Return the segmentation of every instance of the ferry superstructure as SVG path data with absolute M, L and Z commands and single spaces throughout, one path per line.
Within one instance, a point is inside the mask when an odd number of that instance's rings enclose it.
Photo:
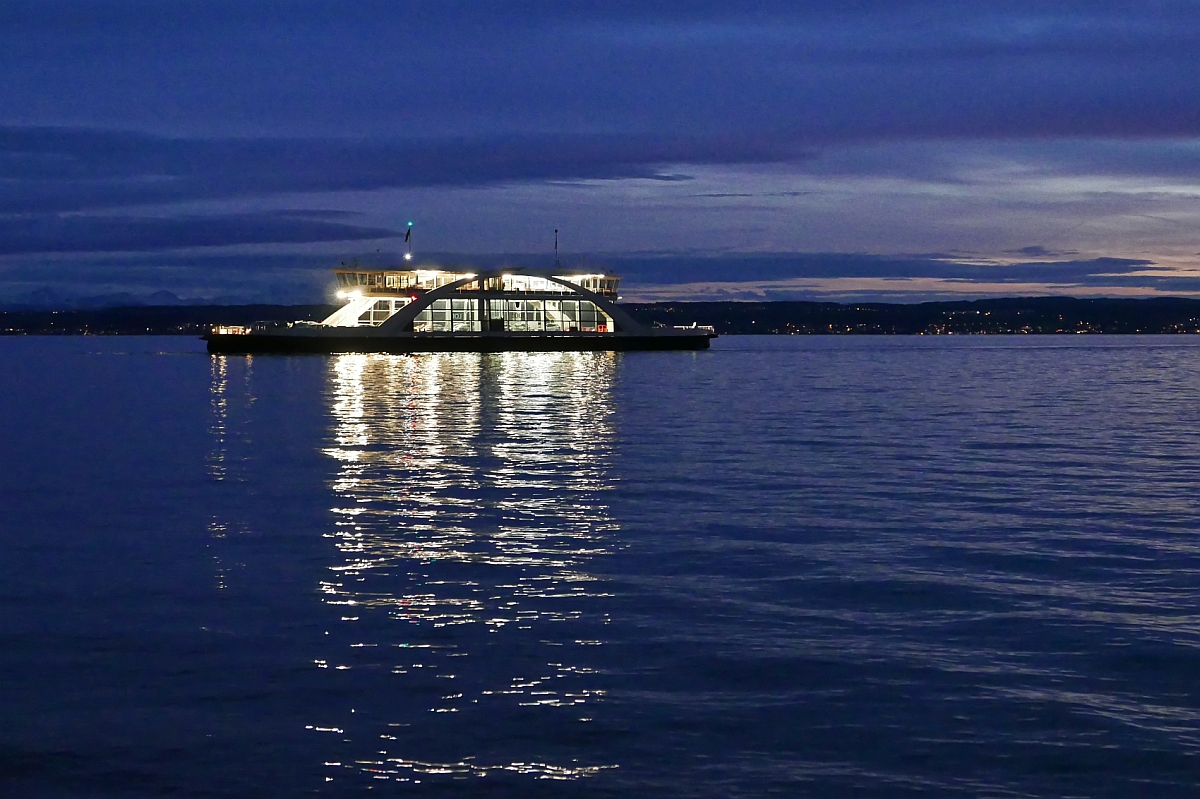
M 553 270 L 502 269 L 472 273 L 433 269 L 344 268 L 335 270 L 339 297 L 345 304 L 321 322 L 259 323 L 249 326 L 217 326 L 205 338 L 210 353 L 306 352 L 381 352 L 404 353 L 450 351 L 705 350 L 716 333 L 712 327 L 666 327 L 642 325 L 616 304 L 619 277 L 602 274 L 571 274 Z

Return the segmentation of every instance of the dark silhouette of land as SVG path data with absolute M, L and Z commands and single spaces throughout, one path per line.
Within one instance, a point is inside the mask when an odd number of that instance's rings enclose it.
M 173 305 L 169 306 L 142 306 L 59 311 L 18 311 L 0 312 L 0 335 L 201 335 L 214 325 L 244 325 L 259 321 L 321 320 L 333 312 L 337 306 L 321 305 Z
M 625 306 L 642 321 L 679 325 L 697 323 L 714 326 L 720 334 L 873 334 L 912 335 L 920 334 L 1189 333 L 1200 332 L 1200 300 L 1177 298 L 1124 299 L 1078 299 L 1066 297 L 1020 297 L 965 301 L 916 303 L 748 302 L 712 302 L 660 303 Z
M 909 304 L 806 302 L 695 302 L 627 303 L 622 306 L 642 322 L 672 325 L 712 325 L 719 334 L 915 334 L 1200 333 L 1200 300 L 1177 298 L 1127 299 L 1081 299 L 1054 297 L 1031 297 Z M 17 335 L 200 335 L 216 324 L 249 324 L 256 321 L 321 320 L 335 309 L 330 305 L 306 305 L 180 306 L 176 305 L 59 311 L 0 311 L 0 334 Z

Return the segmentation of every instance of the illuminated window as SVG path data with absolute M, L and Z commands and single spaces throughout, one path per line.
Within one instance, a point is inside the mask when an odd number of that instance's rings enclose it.
M 398 310 L 411 302 L 410 298 L 401 298 L 397 299 L 390 299 L 378 300 L 366 311 L 359 316 L 358 321 L 359 325 L 377 326 L 393 315 Z
M 413 332 L 478 332 L 480 328 L 478 317 L 478 302 L 473 299 L 456 299 L 437 299 L 418 314 L 414 320 Z

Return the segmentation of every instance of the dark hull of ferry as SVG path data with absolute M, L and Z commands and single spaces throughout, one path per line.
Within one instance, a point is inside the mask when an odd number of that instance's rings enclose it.
M 527 335 L 415 334 L 396 336 L 313 336 L 254 334 L 215 334 L 204 335 L 209 353 L 229 354 L 290 353 L 383 353 L 480 352 L 635 351 L 694 350 L 708 349 L 711 336 L 707 334 L 636 335 L 612 334 Z

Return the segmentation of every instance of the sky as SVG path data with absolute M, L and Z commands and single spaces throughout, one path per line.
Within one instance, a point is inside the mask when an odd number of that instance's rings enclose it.
M 1200 297 L 1200 2 L 982 1 L 697 2 L 304 0 L 4 0 L 0 13 L 0 306 L 46 306 L 171 294 L 193 302 L 318 302 L 330 299 L 330 269 L 343 262 L 395 264 L 408 221 L 413 221 L 413 253 L 421 264 L 552 266 L 557 228 L 563 265 L 622 274 L 625 300 L 746 299 L 921 300 L 1027 294 Z

